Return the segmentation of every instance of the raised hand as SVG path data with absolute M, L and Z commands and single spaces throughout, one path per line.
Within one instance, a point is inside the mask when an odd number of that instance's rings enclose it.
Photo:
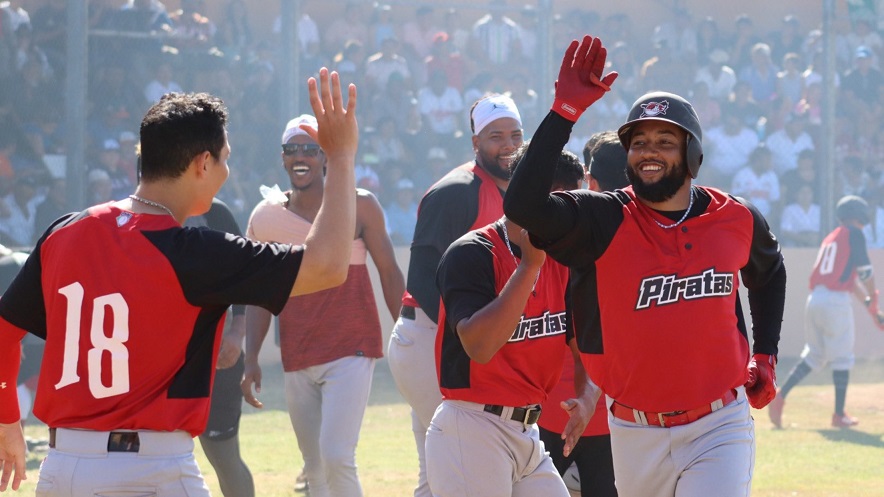
M 358 145 L 359 133 L 355 114 L 356 104 L 356 85 L 350 84 L 348 88 L 348 97 L 346 107 L 343 101 L 340 78 L 337 72 L 329 72 L 327 68 L 321 68 L 319 74 L 319 82 L 314 78 L 308 78 L 308 87 L 311 105 L 318 124 L 318 130 L 314 130 L 310 126 L 302 124 L 301 128 L 313 139 L 319 144 L 325 154 L 329 159 L 327 167 L 334 167 L 337 157 L 355 157 Z
M 576 122 L 582 113 L 593 103 L 602 97 L 605 92 L 610 90 L 611 85 L 618 76 L 618 72 L 611 72 L 606 75 L 602 75 L 606 60 L 607 52 L 600 39 L 585 35 L 580 43 L 576 40 L 572 41 L 564 56 L 556 84 L 555 100 L 551 110 L 572 122 Z

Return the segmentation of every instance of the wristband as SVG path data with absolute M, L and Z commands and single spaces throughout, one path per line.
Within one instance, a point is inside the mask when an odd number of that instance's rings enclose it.
M 571 122 L 577 122 L 577 121 L 584 111 L 565 101 L 557 98 L 550 109 Z

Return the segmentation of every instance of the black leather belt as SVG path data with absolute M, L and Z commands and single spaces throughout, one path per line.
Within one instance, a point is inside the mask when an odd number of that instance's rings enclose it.
M 416 318 L 416 314 L 415 307 L 407 305 L 403 305 L 401 308 L 400 315 L 403 319 L 406 319 L 414 321 Z
M 541 414 L 541 407 L 539 405 L 527 408 L 519 407 L 513 408 L 510 419 L 521 422 L 526 425 L 535 424 L 538 420 Z M 484 405 L 484 411 L 500 416 L 503 412 L 505 406 L 499 405 Z
M 110 432 L 108 436 L 107 452 L 129 452 L 138 453 L 140 446 L 140 440 L 137 432 Z M 49 448 L 55 448 L 56 432 L 56 428 L 49 428 Z

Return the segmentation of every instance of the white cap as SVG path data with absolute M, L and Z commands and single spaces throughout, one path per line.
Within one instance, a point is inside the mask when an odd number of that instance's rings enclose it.
M 289 121 L 282 136 L 282 144 L 286 144 L 293 136 L 302 135 L 308 135 L 305 131 L 300 128 L 300 124 L 306 124 L 314 129 L 318 129 L 318 124 L 314 116 L 307 114 L 303 114 Z
M 480 100 L 473 110 L 471 115 L 475 129 L 474 134 L 477 135 L 489 124 L 497 119 L 506 118 L 513 118 L 522 126 L 520 114 L 515 103 L 510 97 L 500 94 L 494 94 Z

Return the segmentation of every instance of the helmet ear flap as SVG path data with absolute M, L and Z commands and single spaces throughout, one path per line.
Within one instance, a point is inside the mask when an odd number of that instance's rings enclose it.
M 686 161 L 691 177 L 696 178 L 703 159 L 702 143 L 694 137 L 692 133 L 687 133 Z

